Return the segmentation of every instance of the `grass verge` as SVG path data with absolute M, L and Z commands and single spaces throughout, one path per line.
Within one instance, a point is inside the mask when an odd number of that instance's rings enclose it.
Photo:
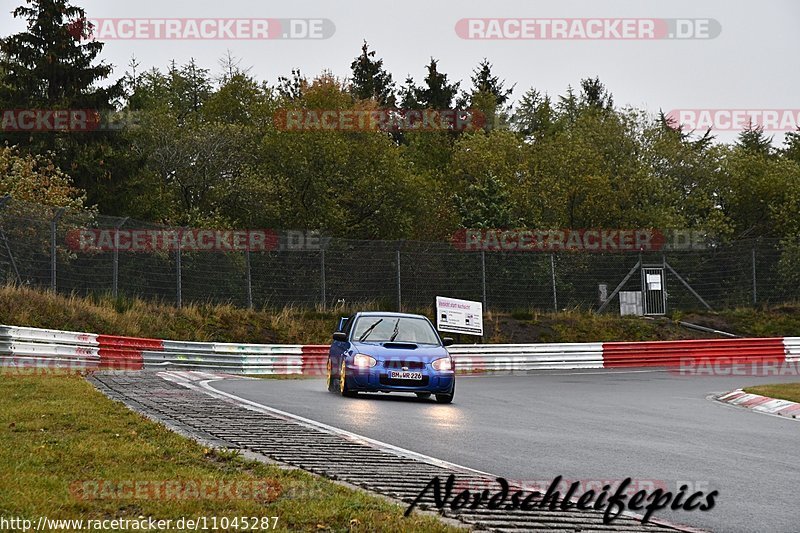
M 787 384 L 780 384 L 762 385 L 750 387 L 743 389 L 747 393 L 760 395 L 777 399 L 782 399 L 800 403 L 800 383 L 789 383 Z
M 183 517 L 276 517 L 279 531 L 460 531 L 428 516 L 401 517 L 404 509 L 377 497 L 343 487 L 301 471 L 287 470 L 253 461 L 243 460 L 237 453 L 211 450 L 180 436 L 108 399 L 79 376 L 37 377 L 1 377 L 0 383 L 0 516 L 28 518 L 36 522 L 40 516 L 56 519 L 101 519 L 150 517 L 177 520 Z M 185 488 L 199 482 L 203 487 L 225 486 L 251 487 L 267 485 L 277 487 L 275 492 L 259 491 L 257 496 L 238 499 L 193 497 L 191 490 L 178 490 L 171 498 L 143 493 L 86 492 L 83 488 L 104 482 L 106 487 L 120 487 L 137 481 L 162 486 L 159 482 L 174 482 Z M 243 529 L 230 527 L 230 532 Z
M 101 295 L 88 297 L 56 295 L 49 292 L 12 286 L 0 286 L 0 324 L 15 325 L 119 335 L 193 341 L 255 343 L 328 344 L 339 317 L 361 310 L 387 310 L 379 301 L 352 303 L 347 307 L 323 310 L 289 306 L 278 309 L 242 309 L 229 304 L 188 303 L 178 310 L 171 304 L 125 297 L 114 298 Z M 498 343 L 582 342 L 670 340 L 714 337 L 707 334 L 681 327 L 677 322 L 683 320 L 743 336 L 800 336 L 800 305 L 784 304 L 780 306 L 723 310 L 717 313 L 675 313 L 669 318 L 647 320 L 636 317 L 621 317 L 611 312 L 600 314 L 577 308 L 556 313 L 525 309 L 508 312 L 486 311 L 484 318 L 485 342 Z M 406 310 L 435 318 L 433 307 Z M 476 337 L 464 336 L 462 342 L 478 341 Z

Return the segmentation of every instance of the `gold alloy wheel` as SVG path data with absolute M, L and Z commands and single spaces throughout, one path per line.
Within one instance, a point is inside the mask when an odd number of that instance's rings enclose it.
M 327 381 L 326 379 L 328 391 L 329 390 L 331 390 L 332 380 L 332 366 L 330 358 L 328 358 L 326 366 L 327 376 Z
M 343 395 L 345 393 L 346 369 L 346 360 L 344 357 L 342 360 L 340 375 L 340 391 Z

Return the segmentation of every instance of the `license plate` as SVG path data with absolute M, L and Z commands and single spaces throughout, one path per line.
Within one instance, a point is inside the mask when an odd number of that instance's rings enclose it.
M 402 371 L 390 371 L 388 376 L 392 379 L 418 380 L 423 380 L 422 372 Z

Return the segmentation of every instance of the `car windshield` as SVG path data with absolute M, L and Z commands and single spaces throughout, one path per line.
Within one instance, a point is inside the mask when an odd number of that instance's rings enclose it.
M 354 327 L 353 340 L 371 342 L 397 342 L 423 344 L 439 344 L 439 339 L 431 324 L 426 319 L 410 317 L 378 316 L 360 316 Z

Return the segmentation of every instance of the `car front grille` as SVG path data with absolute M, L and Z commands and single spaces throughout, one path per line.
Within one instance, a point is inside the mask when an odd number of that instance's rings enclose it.
M 384 366 L 389 369 L 398 370 L 405 368 L 412 369 L 420 369 L 425 368 L 425 363 L 417 360 L 384 360 Z

